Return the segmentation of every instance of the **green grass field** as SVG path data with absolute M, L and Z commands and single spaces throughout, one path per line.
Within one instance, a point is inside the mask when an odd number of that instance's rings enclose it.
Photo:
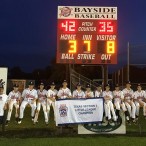
M 146 146 L 146 137 L 145 139 L 146 133 L 146 121 L 142 115 L 142 110 L 141 108 L 139 121 L 138 125 L 134 125 L 128 126 L 127 124 L 127 134 L 125 135 L 106 135 L 102 134 L 98 135 L 78 135 L 77 132 L 77 126 L 72 126 L 73 128 L 73 132 L 69 132 L 71 131 L 61 133 L 59 129 L 55 126 L 55 124 L 53 120 L 53 112 L 51 112 L 50 121 L 48 126 L 46 126 L 44 120 L 43 113 L 41 110 L 39 117 L 39 123 L 35 125 L 32 124 L 30 113 L 30 107 L 25 110 L 24 120 L 23 118 L 22 124 L 18 125 L 15 121 L 14 115 L 14 111 L 12 117 L 11 122 L 6 128 L 6 130 L 3 134 L 0 130 L 0 146 L 4 146 L 15 145 L 15 146 L 19 145 L 24 146 L 22 145 L 29 146 L 36 146 L 40 145 L 47 146 L 61 145 L 61 146 L 65 145 L 71 146 L 75 145 L 76 146 L 80 145 L 80 146 L 84 145 L 84 146 L 88 145 L 88 146 L 92 145 L 96 146 L 97 145 L 101 145 L 107 146 L 105 145 L 111 146 L 109 145 L 116 146 L 130 145 L 135 146 Z

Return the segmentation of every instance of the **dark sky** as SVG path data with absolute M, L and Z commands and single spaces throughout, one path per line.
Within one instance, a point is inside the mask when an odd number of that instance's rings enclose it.
M 1 0 L 0 5 L 0 65 L 11 67 L 20 66 L 24 72 L 30 72 L 36 68 L 45 68 L 56 55 L 57 21 L 57 6 L 61 5 L 72 6 L 118 6 L 118 65 L 113 65 L 109 68 L 117 68 L 122 66 L 126 64 L 127 48 L 127 42 L 134 46 L 134 48 L 131 48 L 131 63 L 146 63 L 145 57 L 146 55 L 145 51 L 146 43 L 146 0 Z M 136 47 L 138 45 L 144 45 L 144 47 Z

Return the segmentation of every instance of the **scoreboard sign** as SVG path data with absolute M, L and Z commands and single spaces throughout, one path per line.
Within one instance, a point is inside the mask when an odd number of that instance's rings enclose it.
M 117 7 L 92 7 L 72 6 L 58 6 L 58 24 L 57 29 L 58 27 L 57 34 L 57 63 L 81 64 L 117 64 Z

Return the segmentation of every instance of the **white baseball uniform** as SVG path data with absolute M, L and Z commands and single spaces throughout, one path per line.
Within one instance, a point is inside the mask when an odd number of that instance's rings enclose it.
M 85 94 L 82 90 L 78 91 L 77 89 L 73 91 L 73 98 L 85 98 Z
M 122 108 L 123 111 L 127 111 L 126 107 L 124 102 L 121 102 L 124 100 L 124 96 L 122 91 L 120 90 L 114 90 L 113 93 L 114 104 L 117 110 L 120 110 Z
M 138 91 L 139 90 L 135 91 L 133 95 L 133 99 L 135 100 L 136 110 L 136 116 L 139 116 L 140 103 L 141 104 L 143 105 L 143 115 L 146 116 L 146 103 L 144 101 L 145 97 L 146 99 L 146 94 L 144 90 Z
M 85 91 L 85 98 L 94 98 L 94 94 L 93 91 Z
M 9 108 L 8 111 L 7 120 L 10 121 L 13 108 L 14 105 L 16 110 L 17 111 L 19 108 L 19 102 L 21 97 L 21 93 L 19 91 L 15 92 L 14 90 L 10 92 L 8 96 L 8 104 Z M 15 117 L 19 117 L 18 116 L 17 114 L 19 113 L 16 112 Z
M 7 104 L 8 96 L 6 94 L 2 94 L 1 96 L 0 94 L 0 116 L 4 116 L 4 109 L 6 102 Z
M 96 90 L 95 93 L 95 97 L 103 97 L 103 93 L 101 89 L 101 91 Z
M 27 104 L 28 106 L 28 103 L 31 107 L 31 116 L 34 117 L 35 113 L 36 105 L 36 101 L 35 101 L 38 97 L 37 90 L 33 89 L 31 91 L 28 87 L 26 90 L 25 88 L 22 94 L 23 101 L 22 102 L 20 108 L 20 113 L 19 118 L 22 119 L 24 115 L 24 110 Z
M 57 98 L 63 99 L 67 98 L 72 95 L 70 89 L 66 87 L 67 88 L 61 88 L 58 92 L 57 96 L 59 97 Z
M 50 88 L 47 93 L 47 97 L 49 98 L 49 97 L 54 99 L 54 101 L 50 100 L 52 99 L 47 99 L 48 105 L 48 111 L 50 116 L 50 109 L 51 105 L 52 105 L 54 112 L 54 121 L 56 119 L 55 116 L 56 118 L 55 114 L 56 116 L 55 111 L 55 101 L 58 91 L 55 89 L 53 90 Z
M 112 111 L 113 120 L 116 121 L 117 119 L 114 109 L 112 101 L 113 97 L 112 92 L 110 91 L 103 91 L 103 96 L 105 100 L 104 105 L 105 112 L 105 116 L 108 117 L 108 120 L 112 119 L 111 118 L 111 113 Z M 110 97 L 110 99 L 105 99 L 106 96 Z
M 136 107 L 133 101 L 132 102 L 133 97 L 133 93 L 134 93 L 132 89 L 129 89 L 125 88 L 124 90 L 123 88 L 124 101 L 130 115 L 130 118 L 131 116 L 134 120 L 135 119 Z
M 36 112 L 34 120 L 34 122 L 37 122 L 38 118 L 38 113 L 40 111 L 41 107 L 42 106 L 44 114 L 46 124 L 48 122 L 48 118 L 47 105 L 47 90 L 43 89 L 43 91 L 39 91 L 41 90 L 39 88 L 37 91 L 38 96 L 37 109 L 38 112 L 37 112 Z

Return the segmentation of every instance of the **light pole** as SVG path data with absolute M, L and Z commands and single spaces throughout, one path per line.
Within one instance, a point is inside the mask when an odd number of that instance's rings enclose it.
M 129 68 L 130 64 L 129 61 L 130 63 L 129 56 L 129 43 L 128 41 L 127 48 L 127 81 L 129 81 Z

